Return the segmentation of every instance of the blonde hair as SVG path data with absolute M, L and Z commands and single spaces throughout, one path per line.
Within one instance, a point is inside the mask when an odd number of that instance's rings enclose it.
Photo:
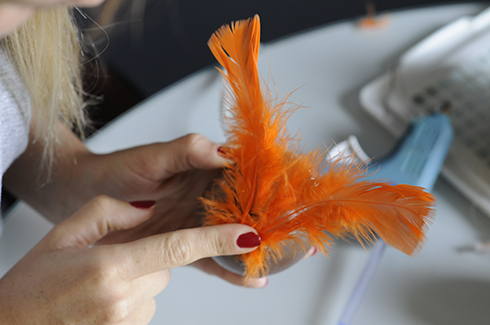
M 79 10 L 62 6 L 37 9 L 31 18 L 14 32 L 0 40 L 3 47 L 16 67 L 25 85 L 30 93 L 33 105 L 32 123 L 35 139 L 41 139 L 46 144 L 42 161 L 51 165 L 58 140 L 57 125 L 60 121 L 84 138 L 84 130 L 87 126 L 88 120 L 85 110 L 88 103 L 87 99 L 93 98 L 83 90 L 82 72 L 84 67 L 93 68 L 93 65 L 85 65 L 81 37 L 72 14 Z M 127 2 L 123 0 L 108 0 L 105 5 L 98 8 L 100 12 L 98 18 L 104 26 L 114 20 L 118 11 Z M 139 13 L 144 6 L 144 1 L 140 0 L 129 7 L 134 11 Z M 89 53 L 86 59 L 91 60 L 96 53 Z M 91 19 L 101 31 L 103 26 Z M 87 49 L 94 50 L 94 47 L 87 45 Z M 80 13 L 86 19 L 85 14 Z
M 72 16 L 71 9 L 64 7 L 38 9 L 22 26 L 2 40 L 3 46 L 16 67 L 24 83 L 31 95 L 33 105 L 32 124 L 34 128 L 36 139 L 42 138 L 46 144 L 42 160 L 52 161 L 55 145 L 57 141 L 57 129 L 56 124 L 60 121 L 70 128 L 75 129 L 83 136 L 84 127 L 87 121 L 84 111 L 84 106 L 81 71 L 81 53 L 79 35 Z

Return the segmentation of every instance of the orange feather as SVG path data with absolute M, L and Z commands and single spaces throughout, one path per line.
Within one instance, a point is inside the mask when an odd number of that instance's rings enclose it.
M 223 175 L 201 199 L 205 212 L 204 224 L 210 225 L 240 223 L 254 227 L 262 238 L 262 244 L 258 249 L 240 257 L 245 265 L 247 278 L 258 277 L 268 274 L 267 260 L 281 258 L 284 240 L 292 240 L 304 248 L 303 238 L 307 238 L 309 244 L 317 246 L 324 254 L 335 236 L 343 238 L 352 236 L 361 242 L 371 243 L 377 234 L 388 244 L 411 256 L 422 248 L 427 227 L 433 216 L 434 197 L 422 188 L 406 185 L 391 185 L 384 182 L 374 182 L 366 179 L 367 171 L 362 165 L 333 163 L 325 169 L 325 150 L 319 149 L 309 152 L 299 147 L 297 138 L 288 135 L 285 125 L 288 118 L 296 108 L 286 108 L 286 99 L 276 104 L 271 98 L 270 93 L 263 90 L 258 71 L 258 60 L 260 37 L 260 19 L 256 16 L 252 19 L 236 22 L 229 26 L 223 26 L 211 37 L 208 44 L 212 52 L 224 70 L 219 69 L 227 83 L 228 115 L 225 119 L 228 139 L 223 149 L 231 163 L 224 169 Z

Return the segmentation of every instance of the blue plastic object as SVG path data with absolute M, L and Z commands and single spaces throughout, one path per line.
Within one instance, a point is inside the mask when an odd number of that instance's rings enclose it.
M 449 118 L 444 113 L 439 113 L 429 116 L 416 118 L 398 145 L 387 158 L 373 163 L 381 169 L 371 177 L 378 179 L 383 179 L 398 184 L 406 184 L 425 187 L 429 191 L 431 191 L 440 172 L 450 147 L 453 137 L 453 132 Z M 376 244 L 364 269 L 355 286 L 339 320 L 338 325 L 350 325 L 361 303 L 365 293 L 381 261 L 387 245 L 380 240 Z
M 433 187 L 442 167 L 450 147 L 453 137 L 453 132 L 449 118 L 444 113 L 440 113 L 430 116 L 416 118 L 407 131 L 405 135 L 389 156 L 374 164 L 380 166 L 380 170 L 371 177 L 378 179 L 387 179 L 392 181 L 397 184 L 406 184 L 410 185 L 421 186 L 430 191 Z

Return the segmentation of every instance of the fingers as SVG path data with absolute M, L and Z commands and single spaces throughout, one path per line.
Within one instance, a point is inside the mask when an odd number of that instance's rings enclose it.
M 318 251 L 317 247 L 313 246 L 312 245 L 304 257 L 304 259 L 305 259 L 309 257 L 315 256 L 316 255 Z
M 211 275 L 215 275 L 228 282 L 236 285 L 243 286 L 251 288 L 265 288 L 268 283 L 268 278 L 264 277 L 256 279 L 252 279 L 248 280 L 243 276 L 236 274 L 225 269 L 220 266 L 213 260 L 209 258 L 195 261 L 192 265 Z
M 47 238 L 56 249 L 67 248 L 85 248 L 91 245 L 112 231 L 131 228 L 150 218 L 153 212 L 152 201 L 129 203 L 113 199 L 106 196 L 99 196 L 90 201 L 72 216 L 56 226 L 47 237 Z
M 229 271 L 219 266 L 213 259 L 207 258 L 206 259 L 202 259 L 192 263 L 192 265 L 209 274 L 217 276 L 226 281 L 232 284 L 243 286 L 251 288 L 265 288 L 268 284 L 268 278 L 264 277 L 257 279 L 251 279 L 247 280 L 245 277 Z M 303 258 L 306 259 L 316 255 L 318 251 L 317 247 L 313 246 L 312 245 Z
M 239 224 L 222 225 L 180 230 L 143 239 L 130 243 L 114 246 L 114 255 L 122 262 L 121 267 L 125 270 L 128 277 L 132 279 L 155 272 L 189 264 L 203 258 L 214 256 L 243 254 L 255 250 L 260 244 L 260 238 L 253 228 Z
M 198 134 L 191 134 L 164 144 L 160 144 L 161 148 L 159 150 L 159 166 L 163 166 L 166 172 L 170 174 L 175 174 L 194 169 L 216 169 L 224 167 L 227 161 L 219 155 L 218 151 L 219 145 L 211 141 L 202 135 Z

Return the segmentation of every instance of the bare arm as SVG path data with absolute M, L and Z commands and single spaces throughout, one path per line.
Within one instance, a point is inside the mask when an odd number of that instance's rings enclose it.
M 53 222 L 59 222 L 72 214 L 97 193 L 90 193 L 93 189 L 85 183 L 89 180 L 85 176 L 89 164 L 93 163 L 95 156 L 89 152 L 80 139 L 68 129 L 60 123 L 58 127 L 60 128 L 59 142 L 56 146 L 54 164 L 50 167 L 41 162 L 45 143 L 42 138 L 35 139 L 31 130 L 28 146 L 25 152 L 13 163 L 4 176 L 3 183 L 12 194 L 26 202 Z M 52 168 L 50 175 L 48 180 L 48 168 Z
M 4 176 L 4 184 L 15 195 L 26 202 L 53 222 L 59 222 L 72 214 L 92 198 L 98 195 L 107 195 L 123 201 L 152 200 L 158 201 L 156 215 L 166 215 L 165 219 L 183 222 L 179 227 L 170 229 L 165 226 L 167 232 L 182 227 L 195 226 L 195 213 L 199 197 L 224 164 L 224 159 L 219 156 L 217 150 L 218 146 L 201 135 L 191 134 L 167 143 L 156 143 L 102 155 L 92 154 L 78 137 L 59 123 L 59 136 L 60 142 L 57 146 L 49 180 L 47 167 L 40 163 L 45 144 L 41 139 L 34 139 L 32 134 L 27 149 L 13 164 Z

